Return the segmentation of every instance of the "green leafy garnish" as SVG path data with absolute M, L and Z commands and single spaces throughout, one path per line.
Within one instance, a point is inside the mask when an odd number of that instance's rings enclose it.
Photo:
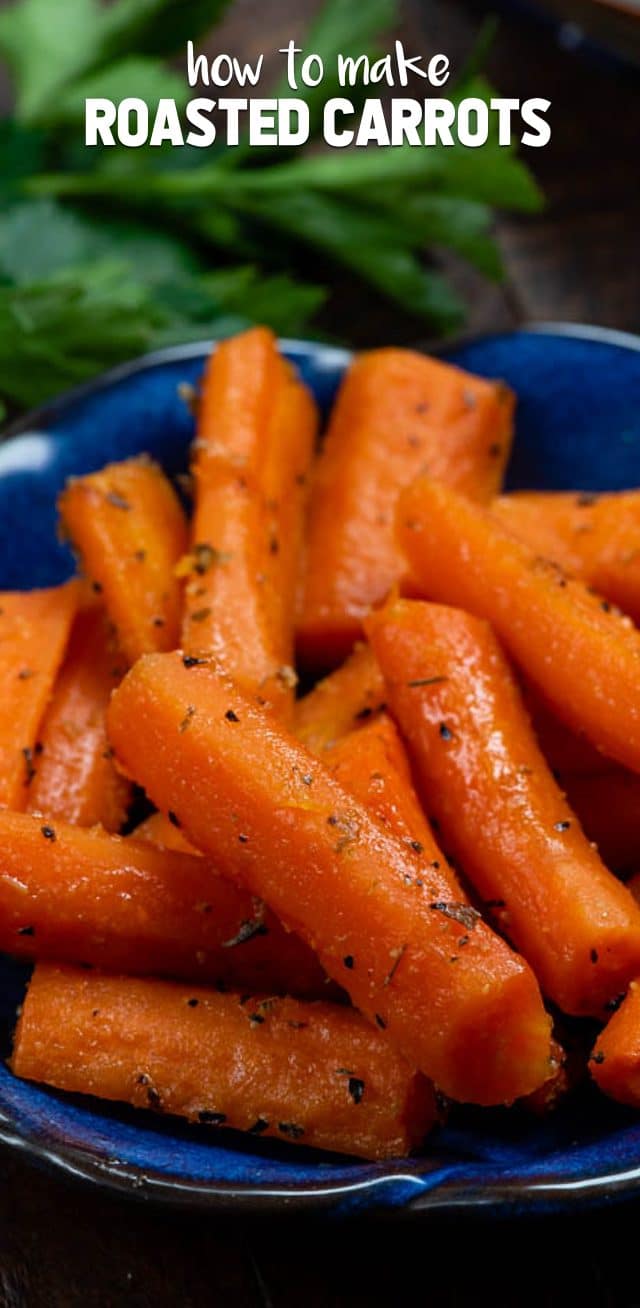
M 491 141 L 484 147 L 380 148 L 301 152 L 237 147 L 84 148 L 81 135 L 85 98 L 99 95 L 115 101 L 132 95 L 147 101 L 152 117 L 162 97 L 183 106 L 192 93 L 182 69 L 167 64 L 222 17 L 227 0 L 15 0 L 0 12 L 0 54 L 9 68 L 15 92 L 14 116 L 0 123 L 0 401 L 14 413 L 101 369 L 164 342 L 198 339 L 263 320 L 283 335 L 310 331 L 328 292 L 293 275 L 292 268 L 317 262 L 323 280 L 349 273 L 438 333 L 453 331 L 466 312 L 439 267 L 441 252 L 451 251 L 490 278 L 499 279 L 503 271 L 491 228 L 496 207 L 534 211 L 542 201 L 528 170 L 514 152 Z M 378 57 L 387 50 L 398 16 L 398 0 L 324 0 L 300 45 L 324 58 L 326 76 L 320 86 L 291 92 L 282 76 L 272 95 L 295 94 L 308 102 L 315 140 L 320 134 L 322 104 L 333 94 L 346 94 L 358 106 L 368 90 L 337 87 L 337 55 Z M 492 91 L 479 74 L 491 33 L 487 26 L 453 93 L 491 98 Z

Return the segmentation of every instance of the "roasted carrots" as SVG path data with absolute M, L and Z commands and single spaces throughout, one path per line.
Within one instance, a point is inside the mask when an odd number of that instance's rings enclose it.
M 589 584 L 631 616 L 636 623 L 640 622 L 640 491 L 633 490 L 614 494 L 531 492 L 500 497 L 493 503 L 492 510 L 505 527 L 539 552 L 548 556 Z
M 78 601 L 78 588 L 74 582 L 57 588 L 27 592 L 0 592 L 0 807 L 23 809 L 28 802 L 30 786 L 34 779 L 39 751 L 38 731 L 51 694 L 55 678 L 63 658 Z
M 105 714 L 111 692 L 123 674 L 122 660 L 107 630 L 103 612 L 97 607 L 82 608 L 78 613 L 72 630 L 67 654 L 54 688 L 51 702 L 39 731 L 38 750 L 27 805 L 30 811 L 84 826 L 100 824 L 108 831 L 118 832 L 125 819 L 130 798 L 130 785 L 116 771 L 111 760 L 106 731 Z
M 145 657 L 128 675 L 111 701 L 108 718 L 109 735 L 121 766 L 140 782 L 161 810 L 172 806 L 189 840 L 204 851 L 214 851 L 221 873 L 236 879 L 269 903 L 278 916 L 312 945 L 329 974 L 346 988 L 356 1006 L 382 1028 L 405 1055 L 452 1097 L 483 1103 L 507 1102 L 541 1085 L 548 1072 L 549 1024 L 531 971 L 489 930 L 470 906 L 440 899 L 440 877 L 433 878 L 428 859 L 388 834 L 273 717 L 260 711 L 227 680 L 191 658 L 171 655 Z M 189 705 L 193 709 L 189 731 L 179 731 Z M 459 950 L 459 939 L 466 933 L 469 945 Z
M 384 679 L 367 644 L 359 643 L 341 666 L 318 683 L 303 697 L 296 701 L 293 726 L 297 737 L 314 752 L 329 746 L 377 714 L 384 706 Z
M 186 521 L 175 491 L 158 466 L 144 456 L 115 464 L 70 481 L 59 502 L 62 525 L 79 556 L 82 568 L 97 593 L 101 595 L 116 632 L 117 640 L 128 662 L 133 663 L 142 653 L 174 649 L 179 642 L 180 585 L 174 571 L 187 546 Z
M 640 970 L 640 911 L 627 890 L 609 873 L 590 844 L 545 763 L 507 663 L 488 624 L 461 611 L 419 602 L 397 601 L 368 619 L 367 630 L 386 680 L 388 701 L 408 741 L 423 793 L 436 817 L 444 839 L 497 923 L 532 965 L 545 994 L 568 1014 L 599 1016 Z
M 366 1021 L 351 1009 L 325 1003 L 306 1004 L 292 999 L 230 994 L 152 980 L 136 980 L 40 963 L 33 974 L 18 1024 L 11 1063 L 15 1074 L 68 1090 L 124 1102 L 165 1114 L 176 1114 L 210 1127 L 239 1129 L 256 1138 L 264 1136 L 372 1159 L 405 1155 L 421 1143 L 437 1116 L 433 1090 Z
M 344 658 L 361 632 L 362 619 L 370 606 L 384 599 L 405 568 L 394 535 L 394 514 L 399 493 L 423 470 L 479 500 L 489 500 L 499 490 L 511 440 L 513 397 L 506 387 L 479 379 L 445 363 L 406 350 L 382 349 L 358 357 L 344 377 L 314 476 L 311 499 L 306 572 L 298 635 L 300 652 L 305 662 L 315 667 L 334 666 Z
M 241 686 L 277 711 L 290 717 L 293 703 L 293 626 L 307 481 L 317 426 L 316 408 L 310 394 L 278 353 L 274 336 L 264 328 L 257 328 L 223 344 L 214 352 L 203 381 L 194 464 L 195 498 L 191 553 L 184 563 L 187 581 L 181 643 L 187 654 L 213 656 L 222 670 L 232 673 Z
M 591 1056 L 589 1064 L 592 1076 L 602 1091 L 612 1098 L 636 1108 L 640 1107 L 640 981 L 634 980 L 621 1004 L 599 1036 Z
M 118 971 L 146 973 L 314 996 L 326 993 L 325 977 L 313 954 L 249 894 L 221 878 L 209 859 L 153 848 L 149 844 L 82 829 L 28 815 L 0 812 L 0 948 L 16 957 L 88 963 Z
M 633 770 L 640 770 L 640 632 L 605 600 L 589 592 L 584 583 L 567 577 L 562 570 L 508 533 L 486 510 L 439 484 L 423 477 L 404 493 L 399 508 L 399 538 L 425 597 L 459 606 L 491 621 L 508 651 L 552 705 L 558 716 L 576 731 L 582 732 L 603 752 Z

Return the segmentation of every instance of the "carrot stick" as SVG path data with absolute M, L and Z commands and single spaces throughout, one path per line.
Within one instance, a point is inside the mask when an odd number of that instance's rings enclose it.
M 383 825 L 415 851 L 417 846 L 433 867 L 439 865 L 448 893 L 462 894 L 456 880 L 435 840 L 414 788 L 408 759 L 397 729 L 390 717 L 383 711 L 377 718 L 344 737 L 323 755 L 324 763 L 337 781 L 369 810 Z
M 116 629 L 118 642 L 128 662 L 133 663 L 142 653 L 175 648 L 179 644 L 180 584 L 173 572 L 186 547 L 186 523 L 177 495 L 160 469 L 147 458 L 142 457 L 111 465 L 69 482 L 59 502 L 62 525 L 79 554 L 85 573 L 102 595 L 107 612 Z
M 553 706 L 558 716 L 576 731 L 583 732 L 600 750 L 633 770 L 640 770 L 640 698 L 638 694 L 640 659 L 640 633 L 607 602 L 590 593 L 582 582 L 567 578 L 562 571 L 505 531 L 485 510 L 447 488 L 424 478 L 415 483 L 402 497 L 398 534 L 426 597 L 457 605 L 491 621 L 510 654 Z
M 274 335 L 261 327 L 219 345 L 210 360 L 203 384 L 194 469 L 196 494 L 191 553 L 182 565 L 187 576 L 182 642 L 187 654 L 214 656 L 222 670 L 230 671 L 247 692 L 254 693 L 276 710 L 290 716 L 293 702 L 293 621 L 306 499 L 306 484 L 318 419 L 311 395 L 279 356 Z
M 635 1107 L 640 1107 L 640 981 L 634 980 L 621 1004 L 599 1036 L 589 1061 L 590 1073 L 602 1091 L 613 1099 Z
M 327 993 L 324 973 L 309 950 L 246 892 L 221 878 L 208 859 L 152 848 L 149 844 L 22 814 L 0 812 L 0 949 L 19 957 L 85 962 L 114 970 L 179 977 L 185 979 L 315 995 Z
M 538 741 L 548 764 L 554 772 L 587 775 L 601 772 L 608 767 L 616 766 L 583 734 L 575 732 L 561 720 L 545 698 L 522 678 L 520 684 L 525 706 L 532 720 Z
M 621 768 L 613 768 L 593 775 L 560 774 L 559 782 L 590 840 L 596 844 L 604 862 L 619 874 L 640 866 L 640 777 Z
M 544 991 L 563 1011 L 578 1015 L 598 1015 L 640 970 L 640 911 L 627 890 L 608 872 L 585 836 L 543 759 L 508 664 L 489 625 L 460 611 L 420 602 L 398 601 L 368 618 L 367 631 L 386 680 L 389 705 L 407 740 L 420 785 L 450 847 L 473 886 L 494 911 L 496 921 L 532 966 Z
M 111 692 L 125 671 L 118 664 L 118 653 L 108 635 L 103 612 L 96 607 L 79 611 L 74 623 L 65 660 L 54 688 L 52 699 L 39 732 L 39 752 L 35 764 L 35 775 L 29 790 L 29 810 L 82 826 L 100 824 L 108 831 L 117 832 L 124 822 L 130 798 L 130 785 L 116 771 L 111 760 L 106 731 L 105 714 Z
M 131 836 L 137 841 L 144 841 L 159 848 L 181 853 L 188 853 L 192 855 L 201 856 L 199 851 L 187 841 L 183 834 L 165 814 L 159 812 L 155 812 L 136 827 Z
M 333 1004 L 231 994 L 159 981 L 97 974 L 41 963 L 32 976 L 15 1035 L 11 1066 L 15 1075 L 73 1092 L 91 1094 L 214 1127 L 226 1126 L 246 1133 L 374 1159 L 405 1155 L 420 1143 L 437 1118 L 432 1086 L 397 1055 L 388 1042 L 353 1010 Z
M 357 1008 L 387 1032 L 397 1046 L 451 1097 L 483 1103 L 507 1102 L 541 1084 L 548 1072 L 549 1026 L 531 970 L 495 937 L 469 906 L 439 899 L 439 883 L 422 852 L 410 850 L 378 824 L 271 715 L 262 713 L 225 678 L 176 654 L 141 659 L 116 692 L 109 708 L 108 731 L 119 760 L 127 773 L 136 776 L 159 808 L 175 810 L 189 840 L 205 851 L 214 851 L 221 873 L 235 878 L 270 904 L 279 917 L 313 946 L 329 974 L 344 985 Z M 189 731 L 178 730 L 189 704 L 194 710 Z M 467 948 L 457 947 L 462 933 L 470 936 Z
M 293 730 L 303 743 L 314 752 L 331 745 L 376 714 L 384 705 L 384 680 L 369 647 L 358 643 L 345 663 L 315 685 L 313 689 L 295 703 Z
M 73 582 L 57 588 L 27 592 L 0 592 L 0 806 L 19 810 L 26 805 L 37 762 L 37 735 L 66 646 L 78 599 L 78 586 Z
M 317 667 L 334 666 L 344 658 L 361 632 L 361 621 L 370 606 L 382 600 L 404 572 L 404 562 L 394 537 L 394 513 L 399 492 L 426 468 L 435 477 L 480 500 L 490 500 L 500 488 L 511 441 L 513 398 L 505 386 L 476 378 L 448 364 L 406 350 L 382 349 L 361 356 L 352 364 L 342 384 L 312 485 L 306 579 L 299 628 L 299 651 L 307 664 Z
M 505 527 L 539 552 L 547 555 L 589 584 L 630 615 L 636 623 L 640 622 L 640 490 L 612 494 L 570 493 L 522 493 L 498 498 L 492 506 L 492 511 Z

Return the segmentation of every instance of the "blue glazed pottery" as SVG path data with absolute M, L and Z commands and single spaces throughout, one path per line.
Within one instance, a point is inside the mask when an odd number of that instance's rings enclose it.
M 186 1124 L 49 1090 L 15 1079 L 4 1063 L 0 1064 L 0 1138 L 69 1173 L 117 1189 L 174 1203 L 231 1210 L 326 1209 L 342 1214 L 385 1209 L 408 1215 L 455 1208 L 503 1212 L 562 1209 L 636 1192 L 640 1186 L 640 1117 L 603 1100 L 590 1087 L 568 1101 L 546 1121 L 520 1113 L 460 1111 L 429 1140 L 424 1156 L 389 1164 L 369 1164 Z M 58 584 L 73 570 L 70 553 L 56 538 L 55 500 L 67 477 L 144 450 L 154 455 L 171 474 L 184 469 L 193 423 L 179 391 L 182 382 L 197 383 L 208 348 L 204 345 L 165 352 L 120 369 L 29 417 L 0 448 L 0 589 Z M 518 393 L 517 437 L 509 477 L 511 487 L 614 489 L 640 485 L 640 340 L 596 329 L 548 326 L 477 340 L 450 350 L 446 357 L 475 372 L 505 379 Z M 291 342 L 285 348 L 326 411 L 349 357 L 346 352 L 328 346 Z M 0 1038 L 5 1060 L 28 969 L 0 958 Z

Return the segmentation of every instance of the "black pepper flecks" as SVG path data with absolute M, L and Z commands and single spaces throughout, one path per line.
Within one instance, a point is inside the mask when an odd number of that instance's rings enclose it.
M 441 722 L 439 726 L 439 734 L 442 739 L 447 741 L 453 739 L 453 733 L 449 726 L 448 726 L 446 722 Z
M 599 959 L 598 951 L 594 947 L 590 952 L 590 960 L 593 965 L 597 964 Z
M 18 935 L 31 937 L 35 936 L 35 927 L 32 925 L 29 925 L 18 928 L 17 933 Z
M 403 958 L 407 948 L 407 944 L 405 942 L 402 946 L 390 951 L 391 956 L 393 960 L 392 966 L 384 980 L 383 985 L 386 987 L 390 985 Z
M 56 841 L 56 833 L 53 827 L 49 825 L 43 825 L 41 828 L 41 833 L 44 838 L 52 842 Z
M 567 831 L 571 827 L 571 823 L 568 819 L 558 821 L 554 825 L 554 830 L 561 832 Z
M 178 829 L 180 830 L 181 824 L 176 814 L 172 810 L 168 810 L 168 819 L 171 824 Z
M 195 707 L 192 705 L 188 705 L 185 715 L 180 724 L 179 729 L 180 733 L 184 733 L 189 727 L 196 713 Z
M 204 1125 L 221 1126 L 227 1121 L 227 1115 L 223 1113 L 207 1110 L 202 1110 L 198 1112 L 198 1122 Z
M 205 621 L 211 616 L 211 607 L 206 606 L 194 611 L 190 615 L 190 621 L 197 623 Z
M 187 1004 L 190 1008 L 194 1008 L 198 1006 L 199 1002 L 198 998 L 192 997 L 187 1000 Z
M 376 1013 L 375 1016 L 375 1021 L 377 1025 L 381 1030 L 385 1030 L 387 1027 L 387 1023 L 385 1020 L 380 1014 Z
M 25 762 L 25 769 L 26 771 L 25 782 L 28 787 L 35 777 L 37 769 L 35 768 L 33 760 L 33 750 L 29 747 L 23 747 L 22 752 Z
M 305 1129 L 301 1126 L 292 1122 L 280 1122 L 278 1125 L 278 1130 L 284 1135 L 294 1139 L 299 1139 L 304 1135 Z
M 228 709 L 225 714 L 225 719 L 230 722 L 234 723 L 238 723 L 240 719 L 233 709 Z
M 420 855 L 424 852 L 424 848 L 420 841 L 412 839 L 409 843 L 412 850 Z
M 348 1090 L 351 1097 L 356 1105 L 361 1103 L 365 1090 L 365 1082 L 360 1078 L 351 1075 L 348 1082 Z
M 194 656 L 184 656 L 182 661 L 185 668 L 188 669 L 198 666 L 202 666 L 207 664 L 207 659 Z
M 430 677 L 415 679 L 407 682 L 407 688 L 419 688 L 442 683 L 448 681 L 448 677 L 443 675 L 435 675 Z
M 18 674 L 18 679 L 21 681 L 25 681 L 30 679 L 35 676 L 35 672 L 29 667 L 25 667 L 20 670 Z
M 247 1134 L 253 1134 L 257 1135 L 262 1134 L 269 1128 L 269 1122 L 260 1117 L 247 1129 Z
M 355 964 L 355 960 L 352 955 L 348 955 L 343 958 L 343 966 L 349 970 L 353 970 Z

